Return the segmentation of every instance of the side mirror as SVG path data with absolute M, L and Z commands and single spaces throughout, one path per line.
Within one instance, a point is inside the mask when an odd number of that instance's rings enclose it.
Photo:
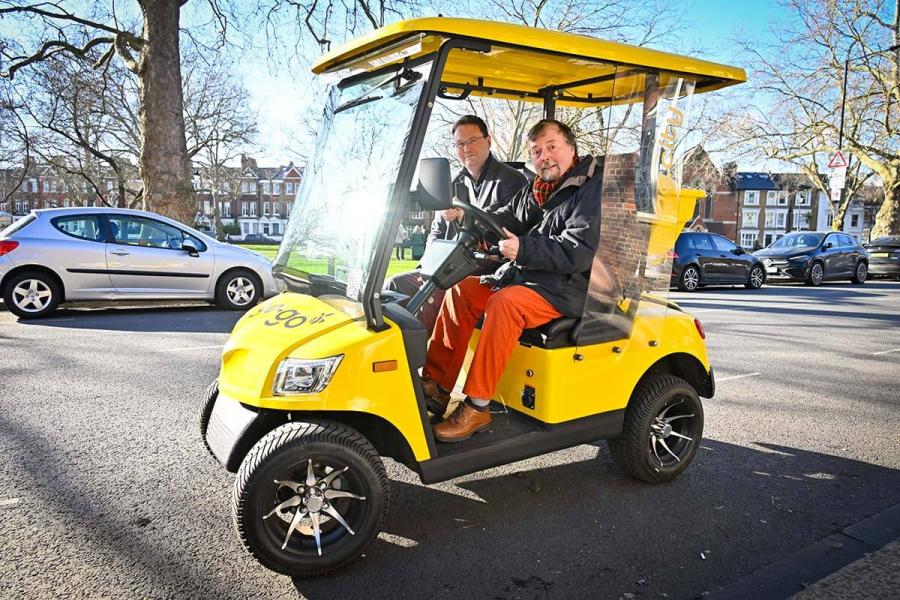
M 739 246 L 735 248 L 731 251 L 736 255 L 741 255 L 745 253 L 744 249 Z
M 413 198 L 423 210 L 431 211 L 448 209 L 452 207 L 450 188 L 451 184 L 451 178 L 449 161 L 445 158 L 425 158 L 419 162 L 419 183 L 413 192 Z
M 827 242 L 823 245 L 823 249 L 826 250 L 831 248 L 834 246 L 832 242 Z
M 185 239 L 182 243 L 181 249 L 189 254 L 189 255 L 195 257 L 200 255 L 197 248 L 193 241 L 189 239 Z

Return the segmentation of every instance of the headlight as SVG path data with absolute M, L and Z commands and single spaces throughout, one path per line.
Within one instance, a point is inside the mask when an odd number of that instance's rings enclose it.
M 309 360 L 287 358 L 282 361 L 278 368 L 273 387 L 273 395 L 295 395 L 320 392 L 327 386 L 342 360 L 343 355 L 323 359 Z
M 805 262 L 809 260 L 810 256 L 806 255 L 803 255 L 799 256 L 791 257 L 789 260 L 793 262 Z

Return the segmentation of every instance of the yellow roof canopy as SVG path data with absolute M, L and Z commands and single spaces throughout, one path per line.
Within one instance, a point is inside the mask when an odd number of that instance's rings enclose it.
M 578 35 L 511 24 L 476 20 L 437 17 L 410 20 L 393 23 L 343 45 L 323 56 L 312 68 L 314 73 L 332 73 L 344 77 L 436 52 L 445 41 L 453 39 L 471 40 L 490 44 L 490 52 L 453 51 L 449 54 L 441 80 L 447 92 L 522 99 L 540 102 L 548 92 L 552 92 L 560 105 L 579 105 L 605 102 L 626 103 L 642 98 L 647 74 L 659 74 L 659 84 L 664 86 L 682 77 L 696 82 L 695 93 L 709 91 L 747 81 L 743 69 L 670 53 Z

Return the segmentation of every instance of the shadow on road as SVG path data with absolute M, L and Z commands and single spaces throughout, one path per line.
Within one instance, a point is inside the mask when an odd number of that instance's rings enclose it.
M 92 308 L 61 308 L 51 317 L 33 320 L 19 320 L 18 324 L 32 327 L 47 327 L 67 329 L 88 329 L 143 332 L 170 332 L 229 333 L 244 312 L 221 310 L 204 304 L 199 306 L 161 307 L 114 307 Z
M 432 488 L 392 482 L 392 507 L 385 531 L 401 540 L 399 544 L 377 539 L 365 558 L 330 578 L 294 581 L 298 593 L 307 598 L 346 597 L 390 598 L 432 596 L 495 598 L 615 598 L 631 592 L 647 597 L 693 597 L 734 580 L 895 503 L 900 474 L 897 470 L 798 449 L 761 444 L 751 448 L 706 440 L 697 462 L 678 481 L 663 485 L 642 484 L 623 476 L 610 462 L 602 445 L 597 459 L 456 484 L 478 496 L 482 502 Z M 388 579 L 383 587 L 369 588 L 366 582 Z

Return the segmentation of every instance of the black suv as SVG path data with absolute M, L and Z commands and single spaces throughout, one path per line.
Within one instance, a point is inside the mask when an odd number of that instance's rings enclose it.
M 671 283 L 683 291 L 694 291 L 701 286 L 721 284 L 741 284 L 751 289 L 756 289 L 762 286 L 766 279 L 765 268 L 761 261 L 721 235 L 710 233 L 685 231 L 680 234 L 675 245 Z
M 852 236 L 839 232 L 795 232 L 780 238 L 766 248 L 754 253 L 765 263 L 769 280 L 803 281 L 810 285 L 817 286 L 826 280 L 849 279 L 856 284 L 862 284 L 866 280 L 868 272 L 868 256 L 866 251 Z

